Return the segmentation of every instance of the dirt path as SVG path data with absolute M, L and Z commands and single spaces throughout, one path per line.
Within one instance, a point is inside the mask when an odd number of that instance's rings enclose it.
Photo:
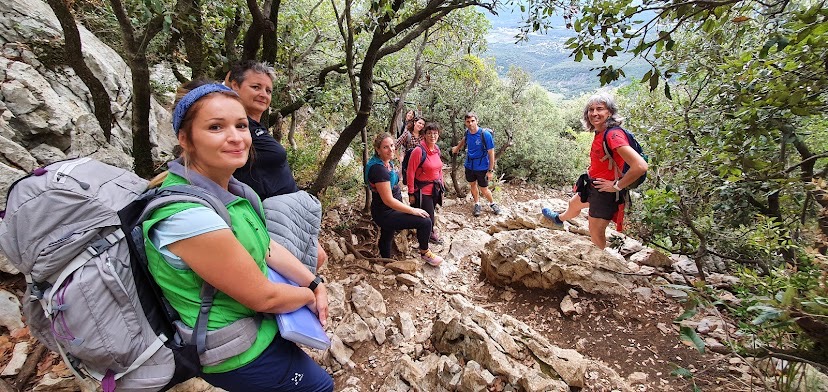
M 389 316 L 401 311 L 410 312 L 415 320 L 427 325 L 449 295 L 460 293 L 475 303 L 490 310 L 510 315 L 529 325 L 551 342 L 563 348 L 575 349 L 586 356 L 604 361 L 612 367 L 624 378 L 638 371 L 636 377 L 642 381 L 636 385 L 638 391 L 693 391 L 693 383 L 705 391 L 728 391 L 751 390 L 751 386 L 745 384 L 729 373 L 728 357 L 710 352 L 703 354 L 681 342 L 673 320 L 684 311 L 681 304 L 664 296 L 657 288 L 650 298 L 592 295 L 566 286 L 554 291 L 496 287 L 482 280 L 478 261 L 447 261 L 438 269 L 427 266 L 419 267 L 424 285 L 411 289 L 399 289 L 392 280 L 338 263 L 331 263 L 325 274 L 334 279 L 365 279 L 384 294 Z M 383 345 L 367 344 L 357 349 L 352 359 L 358 366 L 354 371 L 336 376 L 338 390 L 350 385 L 359 385 L 362 391 L 377 391 L 401 352 L 409 349 L 390 342 Z M 566 198 L 566 194 L 530 187 L 510 187 L 498 191 L 497 199 L 507 209 L 509 204 L 544 197 Z M 467 221 L 485 228 L 490 217 L 488 212 L 477 218 L 472 216 L 470 203 L 462 201 L 445 208 L 446 212 L 463 214 Z M 560 310 L 560 301 L 573 291 L 577 292 L 574 300 L 581 313 L 565 317 Z M 689 369 L 695 375 L 693 380 L 686 380 L 670 374 L 678 367 Z M 449 250 L 449 243 L 431 249 L 444 254 Z M 429 342 L 425 341 L 422 347 L 413 347 L 414 351 L 429 351 Z M 377 249 L 366 237 L 362 249 Z M 443 235 L 451 238 L 452 230 L 441 228 Z M 363 221 L 369 217 L 350 211 Z M 415 245 L 415 239 L 411 236 L 410 244 Z

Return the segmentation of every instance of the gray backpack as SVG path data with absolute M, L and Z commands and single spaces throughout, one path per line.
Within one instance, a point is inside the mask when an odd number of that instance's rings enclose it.
M 206 282 L 201 292 L 202 306 L 194 331 L 179 321 L 178 315 L 165 299 L 148 271 L 141 223 L 157 208 L 175 202 L 195 202 L 214 209 L 230 226 L 230 218 L 225 206 L 201 187 L 186 185 L 147 190 L 147 182 L 131 172 L 104 164 L 88 157 L 54 163 L 38 170 L 10 185 L 0 228 L 0 249 L 26 277 L 27 291 L 23 301 L 23 309 L 32 335 L 49 348 L 60 353 L 67 366 L 78 377 L 89 376 L 100 381 L 103 391 L 163 391 L 201 373 L 201 366 L 217 364 L 248 349 L 255 339 L 261 317 L 242 319 L 222 329 L 207 332 L 206 326 L 215 289 Z

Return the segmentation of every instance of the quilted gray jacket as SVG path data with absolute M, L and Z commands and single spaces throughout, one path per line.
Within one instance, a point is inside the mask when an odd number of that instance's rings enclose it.
M 320 230 L 322 209 L 318 199 L 304 191 L 286 194 L 271 197 L 264 200 L 263 205 L 267 227 L 270 237 L 288 250 L 310 269 L 311 273 L 316 273 L 318 250 L 318 238 Z

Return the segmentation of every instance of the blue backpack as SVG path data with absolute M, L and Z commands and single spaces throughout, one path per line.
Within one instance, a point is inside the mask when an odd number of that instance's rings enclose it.
M 607 136 L 610 130 L 619 129 L 624 132 L 628 140 L 629 145 L 646 161 L 648 161 L 648 155 L 644 152 L 642 147 L 638 141 L 637 141 L 632 133 L 627 130 L 620 127 L 613 127 L 615 128 L 610 128 L 604 131 L 603 136 L 603 147 L 606 155 L 609 159 L 611 168 L 620 176 L 626 174 L 630 167 L 628 163 L 625 162 L 624 166 L 619 174 L 615 165 L 612 150 L 608 147 Z M 624 189 L 631 189 L 636 188 L 642 184 L 646 179 L 646 171 L 644 174 L 631 184 Z

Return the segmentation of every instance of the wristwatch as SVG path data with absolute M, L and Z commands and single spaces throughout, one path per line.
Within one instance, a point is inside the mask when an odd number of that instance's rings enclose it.
M 494 170 L 493 169 L 489 169 L 487 172 L 493 173 Z
M 617 191 L 621 191 L 622 190 L 618 185 L 618 181 L 615 181 L 613 184 L 613 188 Z
M 311 291 L 315 291 L 315 290 L 319 284 L 323 282 L 322 277 L 317 275 L 313 281 L 307 286 Z

